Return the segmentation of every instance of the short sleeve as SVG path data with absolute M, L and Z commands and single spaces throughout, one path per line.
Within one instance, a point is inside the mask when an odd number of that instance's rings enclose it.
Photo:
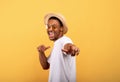
M 62 43 L 63 43 L 63 47 L 66 45 L 64 44 L 71 43 L 73 44 L 72 40 L 70 38 L 66 37 L 64 37 Z

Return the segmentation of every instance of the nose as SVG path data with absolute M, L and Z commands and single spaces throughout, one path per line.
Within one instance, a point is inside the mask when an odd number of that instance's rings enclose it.
M 50 25 L 48 28 L 48 31 L 52 31 L 53 29 L 52 25 L 51 27 Z

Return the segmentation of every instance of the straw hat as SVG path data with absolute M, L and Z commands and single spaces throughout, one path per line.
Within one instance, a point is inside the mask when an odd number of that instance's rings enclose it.
M 49 14 L 45 15 L 44 20 L 45 25 L 47 26 L 49 18 L 54 17 L 58 18 L 62 23 L 63 25 L 63 33 L 66 34 L 68 30 L 65 19 L 61 14 L 51 13 L 47 13 Z

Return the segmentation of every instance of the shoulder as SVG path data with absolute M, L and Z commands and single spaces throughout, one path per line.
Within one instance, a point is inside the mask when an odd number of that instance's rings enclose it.
M 69 37 L 65 36 L 64 35 L 61 39 L 61 40 L 66 41 L 67 40 L 71 40 L 72 41 Z
M 55 42 L 54 44 L 59 44 L 64 45 L 68 43 L 73 43 L 71 39 L 70 38 L 66 36 L 63 36 L 56 41 Z
M 64 45 L 68 43 L 73 43 L 71 39 L 72 38 L 66 37 L 68 36 L 63 36 L 61 39 L 62 44 Z

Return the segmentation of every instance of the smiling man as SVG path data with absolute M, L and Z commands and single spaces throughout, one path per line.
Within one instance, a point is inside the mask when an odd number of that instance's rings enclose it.
M 76 60 L 75 55 L 78 55 L 80 51 L 79 48 L 74 45 L 71 39 L 64 35 L 65 34 L 66 34 L 68 30 L 65 19 L 62 15 L 53 13 L 48 13 L 50 14 L 45 15 L 44 20 L 47 30 L 47 34 L 48 34 L 50 40 L 53 41 L 54 41 L 54 45 L 52 50 L 48 58 L 47 56 L 46 58 L 45 51 L 51 47 L 49 46 L 41 45 L 37 48 L 39 53 L 39 57 L 40 63 L 43 69 L 48 69 L 50 68 L 49 78 L 49 82 L 76 82 Z

